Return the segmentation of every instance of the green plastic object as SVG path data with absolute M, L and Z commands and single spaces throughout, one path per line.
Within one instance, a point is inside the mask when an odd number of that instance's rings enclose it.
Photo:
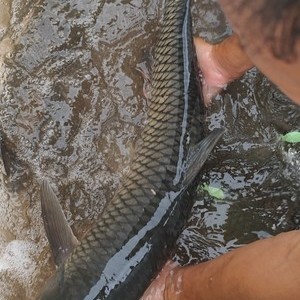
M 213 187 L 206 184 L 205 183 L 202 187 L 203 190 L 207 191 L 209 195 L 217 199 L 222 200 L 225 198 L 225 195 L 223 191 L 219 188 Z
M 300 132 L 298 131 L 292 131 L 294 132 L 290 132 L 284 135 L 282 135 L 282 139 L 284 142 L 293 143 L 299 143 L 300 141 Z

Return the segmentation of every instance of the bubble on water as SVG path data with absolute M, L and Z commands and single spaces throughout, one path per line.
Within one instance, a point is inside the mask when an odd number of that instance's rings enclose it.
M 300 157 L 299 146 L 298 148 L 294 148 L 290 147 L 287 151 L 283 150 L 283 158 L 286 164 L 286 168 L 283 170 L 283 174 L 286 178 L 290 178 L 291 182 L 292 181 L 294 186 L 298 189 L 298 187 L 300 183 L 299 173 L 300 165 Z
M 291 165 L 296 167 L 298 166 L 299 168 L 300 164 L 300 154 L 298 150 L 297 149 L 289 148 L 287 152 L 286 153 L 286 161 Z
M 87 80 L 91 80 L 92 76 L 90 74 L 86 74 L 85 77 Z
M 37 267 L 34 252 L 36 248 L 35 245 L 27 241 L 19 240 L 14 240 L 10 242 L 2 249 L 0 257 L 0 277 L 2 277 L 9 282 L 14 283 L 10 287 L 12 290 L 14 285 L 22 285 L 24 289 L 31 281 L 34 273 Z M 1 292 L 2 295 L 2 289 Z

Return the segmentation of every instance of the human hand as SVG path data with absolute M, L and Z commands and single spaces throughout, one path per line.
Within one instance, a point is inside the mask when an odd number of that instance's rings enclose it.
M 197 37 L 198 38 L 194 38 L 194 42 L 198 63 L 199 68 L 201 71 L 201 75 L 202 87 L 205 104 L 209 105 L 213 96 L 215 96 L 220 90 L 226 86 L 229 81 L 231 80 L 223 69 L 219 64 L 214 57 L 213 52 L 213 45 L 208 43 L 201 38 Z
M 168 261 L 165 265 L 161 271 L 148 288 L 145 292 L 143 296 L 140 300 L 165 300 L 164 293 L 165 295 L 165 285 L 166 279 L 177 266 L 178 268 L 178 264 L 171 261 Z
M 202 83 L 204 100 L 206 105 L 210 104 L 211 98 L 217 94 L 222 88 L 226 87 L 227 84 L 243 75 L 247 70 L 254 66 L 253 64 L 244 50 L 237 35 L 234 34 L 218 44 L 213 45 L 208 43 L 201 38 L 194 38 L 194 43 L 199 67 L 202 74 Z

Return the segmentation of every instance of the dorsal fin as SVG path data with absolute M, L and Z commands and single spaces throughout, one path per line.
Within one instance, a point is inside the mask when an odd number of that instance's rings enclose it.
M 43 180 L 41 187 L 41 202 L 42 216 L 46 233 L 54 258 L 56 265 L 60 265 L 63 264 L 73 250 L 79 243 L 77 239 L 74 235 L 71 228 L 68 223 L 64 214 L 61 206 L 57 198 L 49 184 L 46 180 Z

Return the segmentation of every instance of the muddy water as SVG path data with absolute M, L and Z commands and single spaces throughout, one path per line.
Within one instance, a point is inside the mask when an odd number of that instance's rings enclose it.
M 39 182 L 45 177 L 51 184 L 63 206 L 68 219 L 79 239 L 99 215 L 104 205 L 113 196 L 122 176 L 126 175 L 134 147 L 146 118 L 147 106 L 143 77 L 138 68 L 146 72 L 151 64 L 151 52 L 156 41 L 163 4 L 158 0 L 93 1 L 68 0 L 37 1 L 2 0 L 0 4 L 0 118 L 4 167 L 2 163 L 0 214 L 0 300 L 36 299 L 43 282 L 55 270 L 40 217 L 39 194 Z M 300 221 L 299 169 L 300 165 L 299 147 L 283 145 L 279 140 L 279 134 L 294 129 L 299 129 L 300 111 L 256 71 L 252 69 L 244 78 L 228 87 L 214 102 L 209 111 L 208 125 L 210 129 L 223 126 L 227 129 L 224 139 L 202 172 L 203 181 L 222 188 L 226 194 L 225 200 L 218 202 L 199 189 L 193 214 L 186 229 L 177 244 L 174 257 L 182 263 L 192 263 L 209 259 L 243 244 L 297 227 Z M 196 33 L 212 41 L 218 41 L 231 32 L 214 1 L 197 0 L 193 7 Z

